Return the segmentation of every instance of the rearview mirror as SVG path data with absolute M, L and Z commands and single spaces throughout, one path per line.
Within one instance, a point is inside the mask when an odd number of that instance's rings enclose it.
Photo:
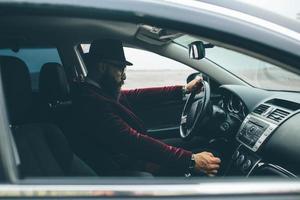
M 189 57 L 192 59 L 200 60 L 204 58 L 205 56 L 205 48 L 210 48 L 214 47 L 214 45 L 207 43 L 209 44 L 205 44 L 201 41 L 196 41 L 194 42 L 193 42 L 188 46 L 189 50 Z

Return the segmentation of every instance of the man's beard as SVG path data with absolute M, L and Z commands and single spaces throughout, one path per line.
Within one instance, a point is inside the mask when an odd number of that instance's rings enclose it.
M 106 93 L 110 96 L 114 98 L 114 99 L 118 101 L 121 93 L 121 88 L 124 83 L 124 81 L 118 82 L 112 77 L 108 75 L 105 76 L 100 79 L 102 80 L 99 80 L 99 83 L 102 88 L 105 92 Z

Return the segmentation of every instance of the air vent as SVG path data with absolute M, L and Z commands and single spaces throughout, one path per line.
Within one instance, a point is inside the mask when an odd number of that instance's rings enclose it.
M 290 114 L 289 112 L 279 109 L 275 109 L 272 113 L 267 116 L 267 118 L 271 119 L 278 122 L 282 121 L 282 120 Z
M 264 113 L 270 106 L 263 104 L 259 105 L 253 112 L 259 114 L 260 115 Z

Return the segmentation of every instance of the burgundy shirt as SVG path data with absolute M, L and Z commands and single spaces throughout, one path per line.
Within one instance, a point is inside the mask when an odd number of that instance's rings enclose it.
M 183 149 L 170 146 L 162 142 L 147 135 L 147 131 L 142 122 L 131 110 L 130 105 L 151 103 L 155 101 L 160 102 L 182 98 L 182 87 L 180 86 L 162 87 L 130 90 L 122 91 L 122 93 L 119 101 L 116 100 L 105 94 L 101 88 L 89 83 L 82 83 L 79 99 L 79 109 L 82 115 L 83 121 L 87 134 L 107 151 L 113 154 L 119 153 L 128 155 L 137 159 L 155 163 L 162 166 L 167 167 L 182 173 L 186 172 L 191 158 L 192 152 Z

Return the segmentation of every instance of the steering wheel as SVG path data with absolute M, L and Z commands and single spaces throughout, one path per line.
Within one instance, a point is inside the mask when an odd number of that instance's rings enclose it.
M 209 84 L 205 81 L 202 81 L 202 89 L 200 93 L 194 92 L 190 93 L 188 97 L 184 107 L 183 110 L 181 117 L 180 130 L 180 135 L 182 139 L 187 140 L 191 139 L 195 134 L 200 127 L 204 124 L 205 120 L 205 116 L 210 105 L 210 99 L 211 93 Z

